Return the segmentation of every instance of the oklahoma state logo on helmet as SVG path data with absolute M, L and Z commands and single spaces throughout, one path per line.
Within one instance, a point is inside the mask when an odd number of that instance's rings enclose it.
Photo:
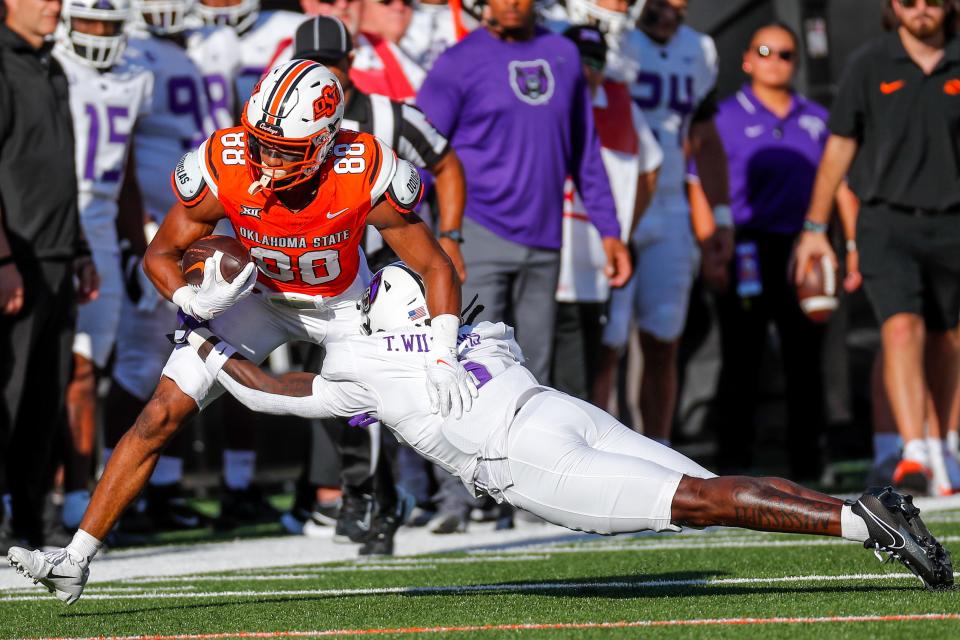
M 323 88 L 321 95 L 313 102 L 313 110 L 314 120 L 333 117 L 339 102 L 339 95 L 334 85 L 328 85 Z

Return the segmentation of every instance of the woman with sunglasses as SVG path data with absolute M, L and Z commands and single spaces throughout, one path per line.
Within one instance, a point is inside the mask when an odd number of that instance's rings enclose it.
M 736 248 L 729 268 L 730 284 L 717 298 L 723 361 L 717 393 L 719 466 L 722 473 L 751 470 L 754 423 L 760 380 L 760 370 L 770 322 L 775 324 L 780 340 L 787 386 L 788 460 L 792 479 L 815 480 L 821 472 L 820 438 L 825 424 L 820 353 L 823 330 L 804 315 L 787 276 L 792 247 L 801 231 L 818 164 L 827 136 L 827 109 L 796 93 L 791 87 L 797 60 L 797 37 L 788 27 L 775 23 L 756 30 L 743 56 L 742 68 L 749 80 L 736 94 L 720 103 L 715 122 L 728 157 L 731 204 L 734 219 Z

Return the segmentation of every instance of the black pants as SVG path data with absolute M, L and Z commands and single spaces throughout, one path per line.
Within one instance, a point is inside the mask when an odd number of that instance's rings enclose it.
M 50 460 L 58 429 L 65 417 L 65 391 L 72 363 L 71 354 L 76 314 L 71 261 L 42 260 L 38 262 L 17 264 L 24 282 L 25 305 L 16 317 L 0 316 L 0 382 L 3 392 L 0 402 L 0 462 L 3 466 L 0 480 L 11 495 L 13 515 L 12 524 L 13 534 L 33 545 L 42 545 L 44 496 L 50 487 Z
M 808 320 L 799 308 L 794 287 L 788 277 L 788 266 L 795 237 L 788 235 L 738 232 L 737 242 L 754 242 L 757 248 L 762 294 L 742 300 L 737 293 L 736 263 L 731 266 L 733 273 L 729 290 L 718 298 L 717 305 L 721 336 L 722 365 L 716 398 L 718 445 L 718 465 L 721 473 L 738 472 L 751 469 L 755 428 L 754 421 L 760 387 L 760 375 L 770 321 L 776 325 L 780 341 L 786 384 L 787 428 L 787 455 L 792 477 L 800 480 L 818 477 L 822 466 L 820 441 L 824 430 L 824 413 L 821 363 L 822 327 Z
M 605 303 L 558 303 L 557 307 L 553 359 L 551 364 L 553 385 L 556 389 L 589 402 L 597 367 L 597 358 L 601 347 L 604 321 Z

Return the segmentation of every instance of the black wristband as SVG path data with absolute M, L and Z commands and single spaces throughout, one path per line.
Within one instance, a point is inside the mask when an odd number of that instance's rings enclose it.
M 0 258 L 0 267 L 6 266 L 6 265 L 15 263 L 15 260 L 12 254 L 8 255 Z
M 440 232 L 438 235 L 439 238 L 447 238 L 459 244 L 464 244 L 464 239 L 462 233 L 460 229 L 454 229 L 446 231 Z

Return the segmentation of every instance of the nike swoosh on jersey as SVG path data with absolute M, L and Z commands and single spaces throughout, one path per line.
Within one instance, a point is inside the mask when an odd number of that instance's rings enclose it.
M 328 212 L 326 215 L 327 219 L 332 219 L 337 217 L 343 213 L 349 210 L 349 208 L 344 208 L 334 213 Z
M 880 86 L 880 90 L 884 95 L 888 95 L 900 90 L 905 86 L 905 82 L 902 80 L 898 80 L 891 82 L 881 82 Z

